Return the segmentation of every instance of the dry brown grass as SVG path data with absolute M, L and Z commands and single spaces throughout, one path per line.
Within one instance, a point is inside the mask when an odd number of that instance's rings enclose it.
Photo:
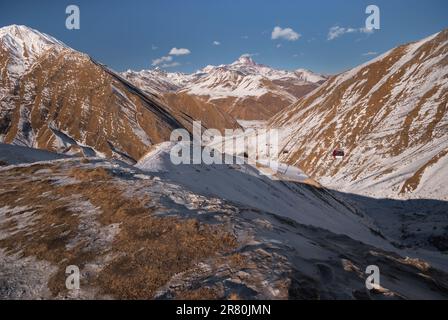
M 176 297 L 177 300 L 214 300 L 219 299 L 219 298 L 222 294 L 218 289 L 214 288 L 203 287 L 195 290 L 186 291 L 179 293 Z
M 409 178 L 404 182 L 400 192 L 402 194 L 413 191 L 418 187 L 421 179 L 426 169 L 435 164 L 442 158 L 446 155 L 448 154 L 448 149 L 444 150 L 436 155 L 427 162 L 422 166 Z
M 99 167 L 91 169 L 75 168 L 74 168 L 70 170 L 69 175 L 70 176 L 76 179 L 84 182 L 95 181 L 102 181 L 107 180 L 111 178 L 111 175 L 107 169 L 100 167 Z
M 231 293 L 228 298 L 230 300 L 241 300 L 241 299 L 237 293 Z
M 87 164 L 91 162 L 90 161 L 88 158 L 84 157 L 83 157 L 80 162 L 83 164 Z
M 123 255 L 108 265 L 100 274 L 99 283 L 105 293 L 111 293 L 115 296 L 124 299 L 151 299 L 156 290 L 169 281 L 174 274 L 187 270 L 202 260 L 212 257 L 219 253 L 224 253 L 235 246 L 235 241 L 233 237 L 219 229 L 211 226 L 201 225 L 195 220 L 180 221 L 174 218 L 155 218 L 145 215 L 133 213 L 126 219 L 126 223 L 123 227 L 114 244 L 115 249 L 121 251 Z
M 65 266 L 73 264 L 82 268 L 97 257 L 107 253 L 114 257 L 95 278 L 85 284 L 81 278 L 81 285 L 97 287 L 99 296 L 108 295 L 124 299 L 151 299 L 157 289 L 169 281 L 174 274 L 188 270 L 201 261 L 229 254 L 237 244 L 234 237 L 221 227 L 202 224 L 193 219 L 185 220 L 173 217 L 157 217 L 153 215 L 153 210 L 146 207 L 147 199 L 134 197 L 128 198 L 114 181 L 112 173 L 103 168 L 88 169 L 79 167 L 68 170 L 52 165 L 43 164 L 21 168 L 15 168 L 0 174 L 5 192 L 0 193 L 0 205 L 5 206 L 31 206 L 35 211 L 36 223 L 15 233 L 0 241 L 0 248 L 6 248 L 9 253 L 20 252 L 24 257 L 33 256 L 40 260 L 45 260 L 60 268 L 51 278 L 48 284 L 53 296 L 63 295 L 67 293 L 65 286 Z M 79 234 L 79 216 L 72 211 L 67 199 L 75 195 L 80 196 L 82 200 L 88 201 L 101 212 L 96 219 L 101 225 L 120 224 L 120 232 L 116 235 L 108 252 L 89 251 L 85 249 L 85 243 L 67 250 L 66 245 Z M 56 185 L 47 177 L 41 176 L 33 181 L 23 178 L 34 175 L 40 169 L 50 169 L 57 175 L 67 172 L 67 176 L 76 178 L 79 182 L 75 184 Z M 0 224 L 0 228 L 7 230 L 14 227 L 12 222 L 8 225 Z M 207 290 L 197 291 L 196 296 L 204 295 Z M 209 291 L 208 296 L 213 296 Z

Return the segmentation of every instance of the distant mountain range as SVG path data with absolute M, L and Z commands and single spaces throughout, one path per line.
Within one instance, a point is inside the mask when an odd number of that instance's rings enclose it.
M 14 25 L 0 29 L 0 138 L 0 142 L 10 143 L 63 153 L 107 156 L 134 162 L 146 153 L 152 144 L 168 140 L 173 128 L 190 128 L 193 119 L 202 120 L 204 127 L 213 127 L 214 123 L 208 123 L 207 118 L 214 119 L 224 128 L 239 127 L 235 120 L 223 112 L 211 109 L 206 113 L 189 115 L 184 109 L 172 108 L 156 97 L 141 90 L 124 79 L 118 74 L 93 60 L 87 55 L 72 49 L 55 39 L 28 27 Z
M 135 85 L 148 92 L 163 96 L 172 104 L 187 108 L 192 104 L 204 104 L 208 107 L 212 106 L 224 111 L 237 119 L 250 120 L 267 119 L 316 88 L 325 81 L 328 77 L 302 69 L 293 71 L 277 70 L 261 64 L 257 64 L 249 55 L 242 55 L 238 60 L 228 65 L 208 66 L 192 74 L 170 73 L 158 69 L 137 71 L 128 71 L 121 74 Z

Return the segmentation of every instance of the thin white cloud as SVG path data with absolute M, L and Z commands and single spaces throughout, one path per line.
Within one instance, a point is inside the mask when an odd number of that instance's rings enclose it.
M 187 55 L 191 53 L 192 52 L 188 49 L 184 48 L 177 48 L 175 47 L 170 50 L 169 55 L 173 55 L 177 56 L 182 55 Z
M 157 66 L 163 63 L 171 62 L 173 59 L 173 57 L 171 56 L 162 56 L 162 57 L 152 60 L 152 66 Z
M 361 33 L 370 34 L 374 33 L 374 29 L 372 28 L 368 28 L 362 27 L 364 28 L 359 28 L 359 32 Z
M 179 48 L 173 47 L 175 48 L 172 48 L 168 54 L 168 55 L 152 60 L 152 66 L 159 66 L 163 68 L 168 68 L 173 67 L 181 65 L 180 64 L 179 62 L 174 62 L 173 60 L 173 56 L 177 56 L 186 55 L 190 54 L 192 52 L 188 49 L 184 48 Z
M 254 57 L 259 55 L 259 53 L 244 53 L 239 57 Z
M 289 41 L 294 41 L 298 40 L 301 36 L 301 35 L 290 28 L 284 28 L 284 29 L 278 26 L 275 26 L 271 34 L 271 38 L 272 40 L 281 39 Z
M 213 45 L 218 46 L 222 44 L 218 41 L 213 41 Z
M 276 47 L 277 48 L 283 47 L 282 46 L 281 44 L 277 44 Z
M 246 35 L 244 35 L 240 37 L 243 39 L 247 39 L 250 37 Z
M 356 29 L 352 28 L 347 28 L 338 26 L 334 26 L 330 28 L 328 33 L 327 40 L 333 40 L 343 35 L 343 34 L 356 32 Z
M 152 50 L 156 50 L 159 48 L 157 46 L 153 45 L 152 44 L 152 48 L 151 46 Z
M 362 56 L 373 56 L 378 54 L 378 52 L 370 51 L 369 52 L 363 53 Z
M 344 27 L 338 26 L 334 26 L 330 28 L 327 36 L 327 40 L 333 40 L 345 34 L 352 33 L 361 33 L 370 34 L 374 32 L 373 29 L 361 28 Z
M 165 68 L 170 68 L 182 65 L 178 62 L 173 62 L 171 63 L 166 63 L 161 65 L 160 67 Z

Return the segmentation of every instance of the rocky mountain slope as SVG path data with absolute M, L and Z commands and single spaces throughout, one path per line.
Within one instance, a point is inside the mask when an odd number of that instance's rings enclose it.
M 267 119 L 285 107 L 316 88 L 326 80 L 325 76 L 319 75 L 303 69 L 292 71 L 277 70 L 254 62 L 250 56 L 244 54 L 236 61 L 228 65 L 208 66 L 192 74 L 169 73 L 158 70 L 128 71 L 122 74 L 129 81 L 147 91 L 161 95 L 168 95 L 171 103 L 189 108 L 193 105 L 202 104 L 209 108 L 214 106 L 237 119 L 254 120 Z
M 322 86 L 270 120 L 269 126 L 284 128 L 284 142 L 281 159 L 291 164 L 297 165 L 324 184 L 338 190 L 382 197 L 421 197 L 431 199 L 448 199 L 448 189 L 446 185 L 448 174 L 448 29 L 420 41 L 397 47 L 369 62 L 328 80 Z M 332 153 L 335 148 L 342 148 L 346 156 L 339 160 L 333 158 Z
M 173 167 L 167 158 L 170 144 L 157 145 L 136 167 L 119 162 L 96 158 L 69 158 L 51 159 L 41 151 L 15 146 L 7 146 L 12 159 L 22 158 L 26 163 L 0 167 L 0 295 L 1 299 L 155 299 L 446 299 L 448 295 L 446 265 L 418 258 L 423 252 L 395 248 L 388 240 L 371 227 L 363 215 L 326 190 L 287 181 L 271 181 L 249 165 L 208 167 L 203 165 Z M 68 264 L 80 267 L 81 277 L 80 290 L 66 290 L 66 272 Z M 378 265 L 381 271 L 381 284 L 370 291 L 365 288 L 366 265 Z M 249 189 L 251 194 L 231 189 L 232 184 Z M 227 179 L 221 184 L 212 182 L 217 177 Z M 40 154 L 43 161 L 34 162 Z M 7 145 L 0 144 L 0 152 Z
M 85 55 L 69 48 L 54 39 L 35 30 L 22 26 L 3 27 L 0 32 L 0 67 L 2 76 L 0 86 L 1 90 L 0 105 L 0 135 L 3 142 L 35 147 L 65 153 L 82 153 L 92 155 L 116 156 L 123 159 L 137 159 L 146 152 L 151 144 L 166 140 L 172 129 L 182 127 L 181 122 L 172 114 L 168 108 L 130 84 L 114 73 Z
M 172 108 L 155 96 L 144 92 L 104 66 L 96 62 L 86 55 L 69 48 L 54 38 L 27 27 L 15 26 L 0 28 L 0 141 L 39 148 L 62 153 L 106 156 L 134 162 L 147 152 L 150 145 L 168 140 L 173 129 L 183 127 L 190 128 L 192 120 L 199 119 L 205 127 L 213 127 L 218 121 L 222 127 L 238 127 L 236 121 L 219 111 L 210 110 L 206 113 L 194 112 L 189 115 L 188 110 Z M 219 120 L 210 123 L 206 118 Z

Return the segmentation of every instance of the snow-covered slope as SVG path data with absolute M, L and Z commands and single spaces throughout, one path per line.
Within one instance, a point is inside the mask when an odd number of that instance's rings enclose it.
M 208 66 L 196 73 L 199 74 L 194 82 L 183 89 L 193 95 L 208 96 L 210 100 L 220 99 L 228 97 L 244 98 L 247 97 L 260 97 L 265 94 L 270 93 L 285 97 L 291 101 L 298 99 L 292 90 L 287 90 L 295 86 L 299 87 L 324 82 L 326 78 L 322 76 L 303 69 L 299 69 L 295 71 L 277 70 L 264 65 L 258 64 L 248 55 L 244 55 L 230 65 Z
M 448 189 L 446 185 L 448 174 L 448 117 L 447 109 L 448 94 L 448 29 L 423 40 L 398 47 L 365 64 L 330 79 L 319 88 L 270 120 L 269 127 L 282 127 L 285 133 L 282 160 L 297 165 L 324 184 L 338 190 L 382 197 L 406 197 L 448 200 Z M 332 153 L 335 148 L 343 148 L 346 156 L 341 160 L 333 160 Z
M 333 232 L 347 235 L 355 239 L 376 245 L 380 243 L 387 247 L 387 243 L 372 232 L 370 222 L 358 214 L 354 208 L 345 205 L 331 194 L 323 189 L 316 194 L 316 189 L 305 184 L 300 184 L 279 180 L 273 180 L 266 176 L 260 174 L 258 169 L 247 164 L 237 165 L 192 165 L 188 164 L 182 165 L 174 165 L 170 159 L 170 153 L 173 143 L 166 142 L 158 145 L 138 162 L 136 166 L 141 169 L 148 172 L 158 172 L 162 178 L 180 184 L 197 193 L 207 196 L 222 198 L 244 206 L 248 206 L 289 218 L 303 224 L 316 226 L 327 229 Z
M 24 163 L 31 163 L 39 161 L 48 161 L 60 159 L 68 158 L 68 156 L 60 154 L 50 152 L 43 150 L 35 149 L 19 146 L 0 143 L 0 165 L 14 165 Z
M 355 240 L 403 255 L 424 259 L 442 268 L 448 268 L 448 261 L 442 252 L 446 249 L 446 231 L 442 226 L 448 222 L 448 218 L 443 213 L 448 206 L 444 201 L 410 201 L 377 199 L 349 194 L 307 183 L 307 177 L 298 168 L 290 167 L 286 170 L 280 169 L 274 176 L 266 175 L 269 171 L 259 164 L 255 165 L 246 164 L 218 165 L 191 164 L 175 165 L 170 161 L 170 151 L 174 144 L 166 142 L 156 146 L 136 164 L 138 168 L 148 173 L 157 175 L 160 179 L 178 184 L 191 191 L 207 198 L 221 198 L 236 204 L 240 207 L 248 207 L 287 218 L 302 224 L 324 229 L 336 234 L 347 236 Z
M 128 71 L 123 74 L 129 81 L 149 92 L 161 95 L 175 92 L 180 95 L 194 97 L 198 101 L 216 106 L 238 119 L 266 119 L 275 113 L 317 87 L 326 80 L 325 76 L 319 75 L 303 69 L 293 71 L 277 70 L 264 65 L 255 63 L 249 55 L 243 55 L 233 63 L 226 65 L 213 66 L 209 65 L 193 74 L 169 73 L 158 70 L 145 70 L 138 72 Z
M 244 186 L 259 187 L 261 202 L 257 205 L 252 194 L 237 198 L 236 192 L 226 193 L 214 182 L 209 191 L 204 184 L 200 192 L 191 191 L 187 181 L 176 183 L 176 176 L 186 174 L 189 178 L 209 182 L 210 176 L 200 172 L 208 169 L 198 166 L 192 170 L 178 169 L 173 172 L 160 172 L 167 168 L 164 159 L 167 145 L 162 145 L 144 160 L 144 171 L 117 161 L 73 158 L 16 165 L 0 168 L 0 277 L 4 291 L 0 290 L 0 299 L 293 299 L 444 299 L 448 298 L 447 268 L 415 257 L 418 253 L 408 256 L 404 249 L 394 253 L 383 246 L 388 242 L 367 229 L 362 220 L 336 199 L 319 191 L 286 184 L 278 191 L 286 194 L 275 201 L 288 201 L 293 192 L 306 203 L 298 203 L 294 220 L 264 209 L 266 190 L 277 186 L 260 178 L 254 169 L 234 168 L 235 173 L 226 173 L 226 168 L 209 168 L 219 178 L 229 175 Z M 79 290 L 67 290 L 65 283 L 67 263 L 78 265 L 83 278 Z M 312 214 L 324 219 L 323 224 L 344 232 L 343 223 L 354 224 L 353 238 L 305 223 L 310 220 L 316 222 Z M 367 265 L 378 265 L 381 271 L 381 283 L 369 292 L 365 285 Z M 225 198 L 210 194 L 220 192 Z
M 7 70 L 10 77 L 18 77 L 37 60 L 37 58 L 50 49 L 53 50 L 61 50 L 66 47 L 66 45 L 54 38 L 38 31 L 21 25 L 11 25 L 0 29 L 0 45 L 2 49 L 8 53 Z
M 151 93 L 155 95 L 160 95 L 166 92 L 175 92 L 187 85 L 189 81 L 194 81 L 195 75 L 190 75 L 174 72 L 170 73 L 158 68 L 150 70 L 145 70 L 137 71 L 129 70 L 122 73 L 123 77 L 124 77 L 138 87 L 147 92 Z
M 201 122 L 204 127 L 217 129 L 224 133 L 224 129 L 231 129 L 240 127 L 235 119 L 230 115 L 210 102 L 204 101 L 198 97 L 180 92 L 181 88 L 185 87 L 191 82 L 198 78 L 198 74 L 193 74 L 189 75 L 180 73 L 169 73 L 157 68 L 152 70 L 144 70 L 137 72 L 129 70 L 123 73 L 123 77 L 144 91 L 156 97 L 172 108 L 177 112 L 181 114 L 187 114 L 191 118 Z M 183 122 L 186 127 L 190 128 L 189 122 Z

